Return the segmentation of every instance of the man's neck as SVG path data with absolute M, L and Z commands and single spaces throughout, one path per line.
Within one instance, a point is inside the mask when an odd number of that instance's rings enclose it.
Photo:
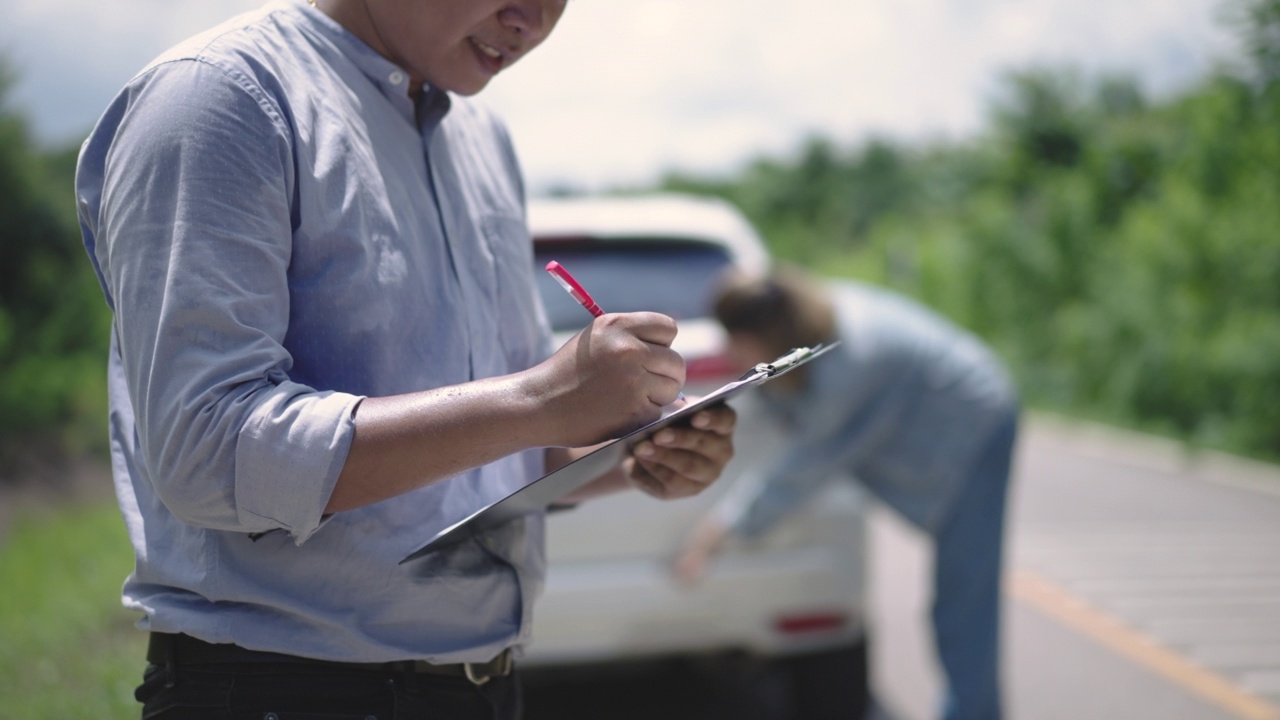
M 331 18 L 366 44 L 384 58 L 403 67 L 402 63 L 390 53 L 388 45 L 384 42 L 371 15 L 366 0 L 307 0 L 311 5 Z M 415 105 L 419 104 L 423 95 L 424 80 L 415 76 L 410 72 L 408 95 Z

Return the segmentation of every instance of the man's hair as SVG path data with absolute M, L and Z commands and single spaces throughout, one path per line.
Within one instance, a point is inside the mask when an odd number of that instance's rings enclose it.
M 780 355 L 796 347 L 812 346 L 833 340 L 836 334 L 833 308 L 819 281 L 800 270 L 789 266 L 775 266 L 766 276 L 750 275 L 732 270 L 720 280 L 713 307 L 716 318 L 730 334 L 746 334 L 761 340 L 770 352 Z

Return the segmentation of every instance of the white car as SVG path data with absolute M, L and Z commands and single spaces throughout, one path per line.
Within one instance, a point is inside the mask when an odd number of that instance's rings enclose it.
M 594 500 L 575 510 L 553 513 L 548 520 L 549 567 L 545 594 L 535 605 L 532 643 L 521 667 L 535 674 L 614 663 L 725 655 L 750 656 L 781 667 L 808 703 L 841 705 L 839 715 L 853 718 L 866 701 L 865 587 L 865 504 L 848 482 L 833 483 L 816 500 L 757 543 L 734 543 L 715 560 L 706 578 L 694 585 L 679 584 L 670 573 L 672 561 L 688 531 L 745 468 L 763 461 L 777 444 L 777 434 L 748 398 L 733 401 L 739 415 L 734 460 L 715 486 L 694 498 L 661 502 L 636 491 Z M 676 318 L 680 330 L 673 346 L 686 358 L 688 395 L 698 396 L 734 378 L 723 354 L 725 335 L 709 312 L 714 283 L 719 273 L 732 266 L 761 271 L 770 259 L 757 233 L 737 210 L 726 202 L 680 195 L 652 195 L 639 197 L 532 200 L 528 211 L 539 274 L 550 259 L 560 261 L 607 312 L 654 310 Z M 538 283 L 557 339 L 563 342 L 591 319 L 548 275 Z

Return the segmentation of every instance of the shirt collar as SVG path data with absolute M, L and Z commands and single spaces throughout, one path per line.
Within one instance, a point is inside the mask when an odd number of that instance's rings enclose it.
M 304 0 L 287 0 L 288 7 L 300 17 L 300 26 L 306 31 L 310 31 L 331 44 L 358 69 L 412 122 L 416 122 L 413 100 L 408 95 L 410 76 L 409 72 L 386 58 L 333 19 Z M 446 113 L 451 103 L 446 92 L 434 88 L 424 83 L 420 101 L 423 105 L 423 117 L 429 116 L 437 119 Z

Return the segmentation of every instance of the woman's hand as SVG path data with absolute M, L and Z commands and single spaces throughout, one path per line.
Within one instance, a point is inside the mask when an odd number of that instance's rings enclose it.
M 672 568 L 672 572 L 678 580 L 688 583 L 696 582 L 705 576 L 711 559 L 721 549 L 728 534 L 728 529 L 714 513 L 706 516 L 696 525 L 686 541 Z

